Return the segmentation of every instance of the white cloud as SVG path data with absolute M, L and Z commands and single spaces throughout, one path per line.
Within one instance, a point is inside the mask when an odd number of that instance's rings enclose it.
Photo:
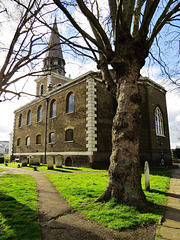
M 175 120 L 176 122 L 180 122 L 180 114 L 176 116 Z
M 71 78 L 75 78 L 87 72 L 88 71 L 97 71 L 96 64 L 95 62 L 91 61 L 87 62 L 89 63 L 84 62 L 69 58 L 66 62 L 68 64 L 65 67 L 66 72 L 66 76 L 69 77 L 69 74 Z
M 142 76 L 144 76 L 148 77 L 153 80 L 155 81 L 156 80 L 157 82 L 157 77 L 160 73 L 160 70 L 158 66 L 152 66 L 150 67 L 144 66 L 141 70 L 140 72 Z

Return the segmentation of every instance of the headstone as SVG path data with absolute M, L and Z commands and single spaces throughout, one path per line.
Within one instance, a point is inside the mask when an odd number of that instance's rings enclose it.
M 40 157 L 32 157 L 34 158 L 30 158 L 29 161 L 29 165 L 40 165 Z
M 53 162 L 54 164 L 53 160 L 53 156 L 48 156 L 47 159 L 47 166 L 48 170 L 52 170 L 53 168 Z
M 22 159 L 21 164 L 23 166 L 27 166 L 28 162 L 28 160 L 26 159 Z
M 148 161 L 146 161 L 144 167 L 145 181 L 145 191 L 150 191 L 150 174 Z
M 55 164 L 57 168 L 61 168 L 62 166 L 62 156 L 58 155 L 55 157 Z

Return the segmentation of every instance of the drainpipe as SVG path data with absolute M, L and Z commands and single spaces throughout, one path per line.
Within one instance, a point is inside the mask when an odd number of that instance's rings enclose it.
M 45 127 L 45 151 L 44 160 L 46 164 L 47 161 L 46 160 L 47 146 L 47 132 L 48 118 L 48 107 L 49 103 L 48 105 L 49 101 L 49 98 L 46 98 L 46 112 Z

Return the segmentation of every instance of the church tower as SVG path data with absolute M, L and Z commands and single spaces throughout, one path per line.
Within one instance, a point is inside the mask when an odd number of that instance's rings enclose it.
M 49 70 L 53 72 L 55 72 L 63 76 L 65 76 L 65 61 L 63 58 L 62 50 L 60 40 L 58 34 L 58 30 L 56 21 L 56 17 L 53 25 L 53 29 L 51 33 L 49 42 L 48 46 L 49 50 L 47 51 L 45 59 L 43 60 L 44 62 L 43 70 Z
M 36 84 L 36 94 L 37 96 L 41 96 L 46 94 L 53 90 L 53 89 L 58 87 L 64 84 L 65 83 L 70 81 L 70 79 L 66 77 L 65 76 L 65 60 L 64 60 L 62 51 L 61 44 L 58 34 L 58 30 L 56 20 L 56 18 L 55 18 L 48 45 L 48 50 L 45 57 L 43 61 L 43 66 L 42 70 L 43 74 L 35 80 Z

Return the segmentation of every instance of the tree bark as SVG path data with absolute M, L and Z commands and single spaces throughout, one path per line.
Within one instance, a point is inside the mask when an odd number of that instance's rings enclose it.
M 141 99 L 137 83 L 139 77 L 140 67 L 138 60 L 136 60 L 128 64 L 130 69 L 120 77 L 118 79 L 116 99 L 117 101 L 117 106 L 116 113 L 113 120 L 112 133 L 112 153 L 110 158 L 109 177 L 109 181 L 106 189 L 102 195 L 96 201 L 107 201 L 112 198 L 116 198 L 120 202 L 141 207 L 145 206 L 147 202 L 141 186 L 141 174 L 140 170 L 139 149 L 139 136 L 141 115 L 140 112 L 140 107 Z

